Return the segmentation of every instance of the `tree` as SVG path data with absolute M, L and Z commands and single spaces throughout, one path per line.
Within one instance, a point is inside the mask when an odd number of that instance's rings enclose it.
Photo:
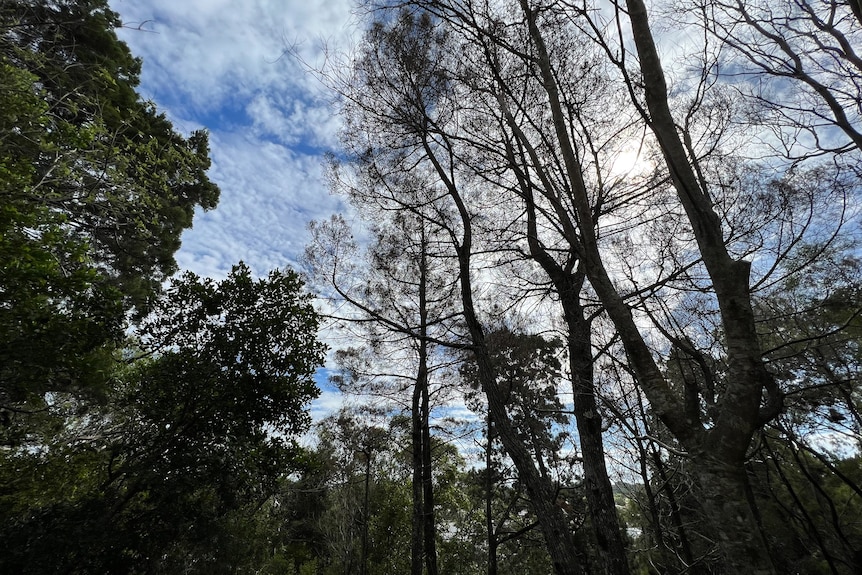
M 368 342 L 364 348 L 355 347 L 337 351 L 336 356 L 345 375 L 338 376 L 339 388 L 344 392 L 370 395 L 401 406 L 409 405 L 412 424 L 411 442 L 413 457 L 413 511 L 412 572 L 421 574 L 424 563 L 430 575 L 437 573 L 431 429 L 431 410 L 440 401 L 441 387 L 435 383 L 435 374 L 445 368 L 446 360 L 440 357 L 434 340 L 452 324 L 451 297 L 452 287 L 431 246 L 435 242 L 434 231 L 420 218 L 398 213 L 383 218 L 378 212 L 370 230 L 373 240 L 362 257 L 343 218 L 312 224 L 313 238 L 305 253 L 311 276 L 319 282 L 319 294 L 332 294 L 331 303 L 339 308 L 339 321 Z M 361 202 L 363 189 L 352 188 L 351 198 L 360 214 L 368 207 Z M 350 256 L 367 258 L 367 268 L 350 261 Z
M 401 3 L 388 22 L 411 19 L 437 25 L 455 59 L 447 59 L 436 50 L 422 60 L 420 51 L 389 51 L 393 71 L 377 84 L 376 129 L 398 143 L 387 152 L 400 169 L 436 174 L 440 198 L 448 194 L 453 241 L 459 260 L 465 319 L 493 411 L 496 392 L 480 317 L 474 304 L 476 248 L 486 255 L 494 241 L 526 228 L 520 245 L 534 243 L 533 257 L 549 256 L 574 279 L 582 272 L 592 298 L 615 329 L 606 346 L 619 340 L 636 383 L 679 452 L 685 453 L 707 519 L 717 537 L 724 568 L 731 572 L 771 573 L 775 570 L 748 494 L 745 459 L 755 437 L 783 410 L 784 394 L 792 384 L 772 369 L 756 311 L 758 298 L 776 297 L 773 288 L 781 277 L 802 277 L 849 229 L 847 211 L 858 192 L 858 173 L 845 158 L 805 155 L 791 168 L 785 154 L 763 153 L 763 135 L 774 126 L 765 120 L 746 132 L 737 129 L 740 113 L 715 67 L 718 58 L 710 37 L 692 48 L 694 67 L 670 69 L 662 57 L 654 16 L 640 0 L 596 6 L 554 2 L 481 3 L 418 0 Z M 613 162 L 626 138 L 638 138 L 653 164 L 648 177 L 618 183 Z M 517 444 L 506 445 L 527 484 L 531 482 L 530 462 L 517 457 Z M 674 357 L 695 368 L 694 377 L 675 378 Z M 377 138 L 365 137 L 367 156 L 382 165 Z M 823 155 L 836 151 L 858 157 L 852 146 L 834 150 L 824 144 Z M 545 535 L 565 547 L 565 537 L 550 528 Z M 563 283 L 555 282 L 556 295 L 563 301 Z M 554 266 L 542 266 L 553 280 Z M 816 246 L 803 258 L 805 244 Z M 818 181 L 820 193 L 809 192 Z
M 325 508 L 318 519 L 318 530 L 325 544 L 325 556 L 319 563 L 327 574 L 370 573 L 402 573 L 409 570 L 410 560 L 406 553 L 393 553 L 392 549 L 407 549 L 412 538 L 408 525 L 412 522 L 410 492 L 411 456 L 409 452 L 409 422 L 395 418 L 388 427 L 375 424 L 373 414 L 357 410 L 344 409 L 322 421 L 319 425 L 317 453 L 330 461 L 330 472 L 325 483 Z
M 758 532 L 753 510 L 740 494 L 745 492 L 746 484 L 742 463 L 755 431 L 779 414 L 782 404 L 782 392 L 773 373 L 767 367 L 755 320 L 751 289 L 751 263 L 729 251 L 721 221 L 714 207 L 711 187 L 702 175 L 701 164 L 688 143 L 691 133 L 678 131 L 669 103 L 669 95 L 644 4 L 637 0 L 628 0 L 627 5 L 644 88 L 643 97 L 645 117 L 658 143 L 679 199 L 688 219 L 720 313 L 727 359 L 727 375 L 722 395 L 717 399 L 713 427 L 706 429 L 678 419 L 678 414 L 670 410 L 680 407 L 667 393 L 666 383 L 652 374 L 653 366 L 645 354 L 647 350 L 629 329 L 634 326 L 622 309 L 609 311 L 633 360 L 634 369 L 640 373 L 646 392 L 659 416 L 690 453 L 696 466 L 693 472 L 705 497 L 704 504 L 720 536 L 723 560 L 732 572 L 774 572 L 768 552 Z M 615 298 L 611 285 L 595 288 L 608 303 Z M 726 522 L 737 520 L 731 528 Z
M 36 102 L 41 114 L 24 116 L 16 106 L 6 110 L 19 128 L 6 142 L 10 158 L 29 164 L 28 181 L 6 191 L 14 200 L 60 212 L 77 237 L 89 245 L 99 270 L 115 280 L 133 305 L 144 305 L 146 296 L 177 268 L 172 256 L 179 246 L 179 234 L 190 225 L 195 207 L 212 208 L 218 200 L 218 190 L 205 175 L 209 162 L 206 132 L 198 131 L 186 139 L 175 132 L 170 123 L 151 103 L 141 101 L 135 91 L 141 64 L 117 38 L 114 29 L 122 24 L 104 0 L 21 1 L 5 3 L 2 13 L 2 55 L 5 67 L 16 69 L 18 74 L 30 74 L 30 84 L 15 87 L 16 97 Z
M 767 123 L 775 128 L 766 143 L 791 160 L 799 160 L 809 156 L 862 150 L 862 132 L 860 128 L 860 76 L 862 72 L 862 61 L 856 47 L 862 34 L 862 15 L 858 2 L 796 0 L 778 5 L 755 1 L 712 2 L 708 4 L 694 3 L 690 8 L 697 23 L 713 34 L 718 42 L 731 49 L 722 63 L 735 78 L 731 80 L 741 95 L 752 101 L 753 122 L 760 125 Z M 853 171 L 852 160 L 844 167 Z
M 517 467 L 528 490 L 548 546 L 554 568 L 559 573 L 577 573 L 581 570 L 566 519 L 556 503 L 556 492 L 551 478 L 542 475 L 528 450 L 519 440 L 506 408 L 485 340 L 485 330 L 475 298 L 474 267 L 481 256 L 478 232 L 481 221 L 468 206 L 468 200 L 487 201 L 485 206 L 492 206 L 492 199 L 482 197 L 480 181 L 459 169 L 457 140 L 451 139 L 444 127 L 453 120 L 458 98 L 449 83 L 444 64 L 452 53 L 445 39 L 428 15 L 414 15 L 405 10 L 383 26 L 391 25 L 394 33 L 382 35 L 389 40 L 376 44 L 368 44 L 368 50 L 377 56 L 363 61 L 374 66 L 356 69 L 357 81 L 349 85 L 349 115 L 356 159 L 375 170 L 385 192 L 396 191 L 405 174 L 420 185 L 409 188 L 422 190 L 422 195 L 385 196 L 391 204 L 420 215 L 438 229 L 447 242 L 443 246 L 456 267 L 465 337 L 457 345 L 473 352 L 477 363 L 477 372 L 503 444 Z
M 310 426 L 306 404 L 319 393 L 312 378 L 326 348 L 316 340 L 317 318 L 295 272 L 272 271 L 266 279 L 254 280 L 247 267 L 238 264 L 224 281 L 203 280 L 187 272 L 159 299 L 156 312 L 141 324 L 139 345 L 144 354 L 133 358 L 127 368 L 115 372 L 106 404 L 98 411 L 91 408 L 36 451 L 26 450 L 5 453 L 2 469 L 11 487 L 2 493 L 3 539 L 16 542 L 2 557 L 3 570 L 27 573 L 67 570 L 71 572 L 164 573 L 192 567 L 200 572 L 231 572 L 253 547 L 234 544 L 245 528 L 255 535 L 256 511 L 275 493 L 279 480 L 299 466 L 303 454 L 295 439 Z M 32 471 L 29 479 L 13 478 L 24 469 Z M 73 490 L 67 490 L 68 482 L 78 483 Z
M 559 358 L 561 342 L 540 336 L 517 333 L 505 326 L 488 332 L 487 341 L 507 409 L 521 442 L 530 449 L 536 463 L 543 475 L 554 477 L 557 484 L 557 499 L 567 509 L 576 497 L 571 458 L 561 454 L 567 436 L 568 416 L 557 395 L 562 376 Z M 501 454 L 493 416 L 486 412 L 483 480 L 486 533 L 488 549 L 488 575 L 499 573 L 499 551 L 506 543 L 510 545 L 527 536 L 538 524 L 532 514 L 527 516 L 530 521 L 524 522 L 523 502 L 530 503 L 523 493 L 523 485 L 507 471 L 505 452 Z M 488 410 L 471 404 L 482 401 L 476 365 L 467 357 L 461 369 L 461 375 L 473 391 L 467 395 L 471 409 L 479 413 Z M 583 556 L 587 554 L 585 549 L 578 549 Z
M 105 386 L 106 358 L 122 338 L 127 311 L 145 315 L 162 282 L 177 269 L 173 255 L 180 245 L 180 233 L 191 225 L 195 207 L 213 208 L 220 191 L 205 175 L 210 163 L 206 132 L 200 131 L 183 138 L 151 103 L 141 101 L 135 91 L 141 66 L 113 31 L 121 22 L 104 0 L 14 0 L 0 6 L 0 99 L 2 103 L 0 150 L 2 292 L 0 306 L 0 405 L 24 428 L 52 409 L 44 394 L 56 392 L 98 396 Z

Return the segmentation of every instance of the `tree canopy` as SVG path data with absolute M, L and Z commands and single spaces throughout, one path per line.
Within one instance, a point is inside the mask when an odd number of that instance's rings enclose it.
M 102 371 L 99 365 L 104 347 L 122 338 L 126 312 L 146 313 L 162 282 L 177 270 L 174 255 L 197 207 L 208 209 L 216 205 L 220 191 L 205 175 L 210 164 L 206 131 L 181 136 L 151 102 L 142 101 L 135 91 L 141 66 L 113 31 L 121 22 L 105 1 L 26 1 L 4 2 L 0 10 L 0 128 L 0 168 L 2 287 L 0 294 L 0 403 L 26 404 L 48 391 L 98 390 Z
M 683 503 L 696 502 L 698 522 L 715 536 L 709 550 L 689 544 L 666 560 L 669 569 L 714 569 L 729 573 L 780 573 L 774 537 L 763 528 L 750 477 L 751 457 L 776 458 L 763 450 L 768 435 L 793 443 L 811 437 L 836 434 L 858 450 L 858 428 L 851 422 L 858 379 L 846 362 L 857 351 L 858 277 L 843 272 L 858 261 L 859 234 L 858 59 L 852 44 L 861 35 L 855 2 L 790 2 L 777 9 L 760 2 L 602 2 L 411 0 L 404 2 L 368 2 L 368 31 L 343 72 L 332 67 L 325 76 L 341 97 L 347 158 L 333 173 L 336 186 L 361 205 L 380 206 L 371 221 L 408 215 L 441 232 L 434 256 L 451 262 L 461 317 L 437 344 L 470 351 L 492 420 L 533 506 L 556 574 L 591 572 L 556 501 L 560 486 L 541 467 L 541 457 L 519 437 L 515 408 L 506 397 L 505 374 L 494 362 L 491 340 L 500 319 L 518 321 L 528 334 L 559 329 L 566 342 L 579 456 L 601 572 L 625 574 L 633 567 L 619 560 L 625 546 L 604 461 L 615 451 L 602 442 L 623 440 L 635 450 L 631 468 L 641 475 L 657 541 L 687 540 Z M 840 546 L 826 536 L 815 537 L 832 573 L 856 569 L 848 525 L 834 506 L 832 529 L 845 535 Z M 668 487 L 671 468 L 684 469 L 692 499 L 683 502 Z M 809 393 L 828 403 L 807 419 L 797 408 Z M 807 530 L 825 529 L 797 506 Z M 839 292 L 854 300 L 832 317 Z M 672 521 L 659 526 L 666 499 Z

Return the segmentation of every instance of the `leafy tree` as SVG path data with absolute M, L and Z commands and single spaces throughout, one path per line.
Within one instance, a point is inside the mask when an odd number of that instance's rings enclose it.
M 207 135 L 202 130 L 184 138 L 150 102 L 141 101 L 135 91 L 141 64 L 113 32 L 121 23 L 104 0 L 14 0 L 0 5 L 0 206 L 0 389 L 0 403 L 19 428 L 6 441 L 23 441 L 32 415 L 53 410 L 45 398 L 48 392 L 98 395 L 105 385 L 106 357 L 123 336 L 126 312 L 146 313 L 163 280 L 177 270 L 174 258 L 182 231 L 191 226 L 194 209 L 215 207 L 220 191 L 205 175 L 209 165 Z
M 859 544 L 862 534 L 855 518 L 859 516 L 862 499 L 858 456 L 844 457 L 828 456 L 813 450 L 801 441 L 787 441 L 782 438 L 764 437 L 761 449 L 750 464 L 754 492 L 766 535 L 772 546 L 775 559 L 782 570 L 798 569 L 808 573 L 852 574 L 859 570 L 862 549 Z
M 0 14 L 1 52 L 4 68 L 15 68 L 18 81 L 12 89 L 18 99 L 39 104 L 5 109 L 18 129 L 4 142 L 10 159 L 28 164 L 28 178 L 13 188 L 3 187 L 8 199 L 30 206 L 42 206 L 62 215 L 76 237 L 90 246 L 96 268 L 116 281 L 132 304 L 144 306 L 146 297 L 177 267 L 172 256 L 179 246 L 179 234 L 190 225 L 195 207 L 213 208 L 218 198 L 218 189 L 205 177 L 209 163 L 206 132 L 199 131 L 186 138 L 176 133 L 169 121 L 148 102 L 141 101 L 135 91 L 141 64 L 117 38 L 114 29 L 122 24 L 105 0 L 18 0 L 5 3 Z M 29 74 L 29 86 L 22 78 Z
M 259 536 L 257 510 L 272 496 L 280 479 L 301 463 L 304 456 L 295 439 L 309 427 L 306 405 L 318 392 L 311 375 L 322 360 L 324 346 L 316 341 L 317 319 L 296 273 L 272 271 L 266 279 L 254 280 L 248 268 L 240 264 L 220 283 L 186 273 L 158 300 L 157 311 L 142 323 L 140 345 L 143 354 L 130 360 L 129 366 L 114 373 L 106 404 L 71 421 L 36 453 L 24 449 L 5 453 L 0 470 L 9 481 L 0 498 L 4 540 L 14 542 L 0 560 L 3 570 L 24 573 L 59 572 L 171 573 L 181 569 L 199 572 L 231 572 L 245 561 L 259 560 L 250 551 L 260 548 L 249 537 Z
M 397 420 L 387 427 L 375 425 L 371 414 L 345 409 L 325 419 L 317 426 L 319 443 L 316 449 L 317 457 L 327 462 L 324 483 L 324 508 L 318 517 L 316 528 L 324 547 L 318 563 L 322 572 L 334 575 L 344 573 L 403 573 L 409 571 L 410 558 L 408 553 L 392 553 L 393 549 L 409 549 L 411 540 L 410 461 L 408 441 Z
M 317 279 L 319 292 L 327 295 L 342 326 L 365 345 L 336 351 L 336 358 L 342 372 L 335 379 L 341 391 L 374 398 L 410 412 L 412 423 L 411 443 L 413 455 L 413 514 L 412 573 L 421 573 L 424 563 L 430 575 L 437 574 L 433 484 L 433 459 L 430 421 L 432 409 L 446 402 L 446 390 L 439 382 L 441 372 L 445 375 L 449 360 L 440 350 L 440 341 L 444 344 L 457 315 L 452 309 L 451 298 L 454 290 L 448 268 L 435 246 L 440 231 L 421 218 L 391 210 L 370 212 L 362 199 L 370 182 L 363 182 L 363 186 L 350 188 L 350 197 L 358 213 L 369 219 L 371 240 L 364 251 L 359 250 L 344 219 L 336 217 L 328 222 L 316 222 L 311 225 L 312 241 L 306 251 L 306 262 L 313 278 Z
M 542 474 L 555 478 L 558 502 L 567 510 L 572 509 L 571 502 L 575 498 L 572 461 L 562 454 L 569 424 L 567 413 L 557 395 L 562 376 L 559 356 L 562 342 L 535 335 L 517 333 L 505 326 L 488 332 L 487 341 L 507 409 L 521 442 L 530 449 Z M 487 412 L 484 453 L 485 470 L 475 475 L 475 480 L 481 485 L 484 508 L 485 538 L 488 547 L 487 570 L 490 575 L 511 570 L 518 571 L 517 565 L 524 559 L 523 553 L 535 560 L 534 530 L 538 523 L 529 508 L 529 498 L 500 447 L 493 416 Z M 475 364 L 467 357 L 461 369 L 461 375 L 470 387 L 477 391 L 481 388 Z M 484 406 L 473 405 L 481 400 L 475 391 L 467 394 L 468 406 L 480 414 Z

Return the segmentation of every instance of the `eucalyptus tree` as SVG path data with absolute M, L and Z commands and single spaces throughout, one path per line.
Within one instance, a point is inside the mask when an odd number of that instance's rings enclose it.
M 411 413 L 413 469 L 412 484 L 413 509 L 412 570 L 420 574 L 424 563 L 430 573 L 437 573 L 431 428 L 431 413 L 434 405 L 444 402 L 446 389 L 438 383 L 438 372 L 445 371 L 446 361 L 437 351 L 435 340 L 451 326 L 453 315 L 450 303 L 452 288 L 448 275 L 441 272 L 440 262 L 435 262 L 434 233 L 420 217 L 385 209 L 385 202 L 375 201 L 383 208 L 371 227 L 373 241 L 363 254 L 352 239 L 348 225 L 342 218 L 312 224 L 312 240 L 307 248 L 305 260 L 310 273 L 317 283 L 319 295 L 327 295 L 342 326 L 365 344 L 337 350 L 336 357 L 341 373 L 335 378 L 341 390 L 404 406 Z M 360 209 L 359 188 L 355 188 L 353 197 Z
M 470 61 L 479 49 L 468 46 L 460 46 L 465 60 L 460 63 L 445 62 L 438 58 L 432 62 L 438 70 L 428 74 L 430 82 L 442 82 L 441 76 L 452 84 L 463 81 L 464 85 L 453 89 L 459 98 L 464 98 L 463 109 L 452 112 L 436 102 L 430 106 L 434 119 L 407 118 L 382 115 L 381 121 L 397 120 L 400 124 L 396 131 L 407 128 L 438 131 L 440 142 L 449 137 L 447 130 L 452 130 L 452 142 L 444 142 L 445 163 L 432 156 L 432 145 L 423 148 L 439 178 L 449 190 L 458 191 L 447 171 L 478 166 L 471 185 L 497 196 L 496 205 L 488 203 L 487 196 L 464 210 L 464 216 L 473 220 L 473 213 L 482 215 L 475 225 L 494 244 L 478 248 L 484 252 L 493 251 L 504 258 L 532 258 L 548 271 L 556 294 L 563 302 L 568 330 L 569 358 L 577 395 L 575 406 L 582 447 L 585 451 L 585 472 L 590 485 L 588 498 L 603 564 L 612 572 L 627 572 L 624 547 L 605 463 L 601 437 L 602 427 L 592 386 L 592 355 L 589 324 L 581 299 L 585 276 L 576 253 L 562 252 L 558 246 L 545 247 L 539 241 L 530 241 L 530 230 L 537 226 L 535 212 L 530 221 L 509 223 L 508 208 L 517 210 L 518 186 L 516 175 L 503 182 L 495 173 L 506 173 L 512 154 L 518 153 L 505 136 L 505 117 L 501 112 L 495 116 L 477 108 L 487 103 L 479 100 L 483 95 L 495 102 L 494 96 L 476 87 L 488 78 L 481 78 L 478 63 Z M 379 94 L 381 84 L 389 90 L 429 90 L 400 72 L 377 74 L 375 88 Z M 413 51 L 405 59 L 409 65 L 420 66 Z M 500 256 L 492 263 L 482 255 L 481 265 L 499 265 Z M 396 111 L 403 115 L 409 107 L 400 103 Z M 476 97 L 472 90 L 481 95 L 472 103 L 465 97 Z M 404 140 L 415 140 L 417 135 L 408 133 Z M 515 188 L 515 193 L 504 191 L 503 185 Z M 491 41 L 485 41 L 484 48 L 492 50 Z M 418 96 L 411 104 L 422 104 Z M 359 69 L 363 75 L 370 75 L 366 69 Z M 503 139 L 495 139 L 501 132 L 502 123 Z M 468 240 L 473 241 L 472 228 Z M 411 96 L 405 98 L 409 106 Z
M 667 380 L 650 380 L 654 363 L 637 354 L 648 350 L 625 328 L 629 318 L 610 304 L 614 295 L 609 285 L 603 299 L 655 411 L 691 455 L 694 475 L 705 497 L 704 505 L 716 525 L 725 566 L 732 572 L 770 572 L 774 570 L 762 539 L 756 535 L 756 520 L 750 506 L 738 495 L 747 487 L 742 465 L 754 434 L 780 413 L 784 395 L 775 372 L 766 367 L 769 356 L 758 331 L 754 302 L 763 271 L 756 269 L 754 277 L 750 259 L 770 250 L 779 252 L 772 266 L 786 266 L 792 251 L 788 246 L 811 239 L 810 235 L 787 228 L 790 240 L 777 236 L 760 245 L 742 247 L 748 238 L 734 237 L 734 222 L 722 205 L 721 179 L 713 176 L 708 156 L 692 142 L 700 130 L 693 121 L 680 127 L 675 117 L 663 67 L 644 3 L 634 0 L 625 3 L 641 76 L 639 84 L 629 84 L 633 99 L 656 141 L 689 226 L 708 280 L 723 337 L 718 342 L 726 355 L 719 395 L 704 396 L 713 412 L 708 427 L 692 402 L 697 397 L 684 397 L 683 405 L 674 406 L 674 399 L 667 392 Z M 750 182 L 741 182 L 732 199 L 743 202 L 758 191 Z M 808 213 L 830 209 L 828 192 L 816 198 Z M 702 353 L 671 339 L 685 353 L 697 361 Z M 689 108 L 687 120 L 710 111 L 695 104 Z M 835 222 L 820 221 L 835 233 L 841 233 L 842 216 Z M 769 214 L 780 220 L 790 219 L 790 209 Z M 723 133 L 706 134 L 718 148 Z M 702 373 L 708 380 L 718 375 L 705 368 Z M 686 417 L 679 421 L 675 407 L 682 407 Z M 711 83 L 704 81 L 700 85 L 708 95 Z M 778 176 L 776 186 L 793 182 Z M 592 282 L 602 298 L 601 281 Z M 736 526 L 728 527 L 723 521 L 736 520 Z
M 342 216 L 311 224 L 312 240 L 306 249 L 305 263 L 321 294 L 333 308 L 332 319 L 364 344 L 337 350 L 336 358 L 343 368 L 337 382 L 345 390 L 374 397 L 409 409 L 412 423 L 413 505 L 412 573 L 422 573 L 423 563 L 428 573 L 437 573 L 432 426 L 432 410 L 444 406 L 452 391 L 442 383 L 452 362 L 441 349 L 452 344 L 452 333 L 460 331 L 460 316 L 452 301 L 457 298 L 457 280 L 441 229 L 426 213 L 434 194 L 416 174 L 387 172 L 387 166 L 370 158 L 362 133 L 355 130 L 368 106 L 375 103 L 349 91 L 356 85 L 342 77 L 333 77 L 333 85 L 345 98 L 354 100 L 343 112 L 349 127 L 341 137 L 350 162 L 331 162 L 329 172 L 332 189 L 348 198 L 367 243 L 362 248 L 353 237 L 351 227 Z M 375 73 L 374 53 L 366 53 L 356 64 L 363 74 Z M 385 34 L 382 27 L 368 34 Z
M 453 91 L 445 66 L 452 64 L 450 47 L 431 18 L 403 11 L 382 20 L 372 28 L 364 48 L 377 57 L 360 59 L 348 96 L 348 130 L 354 137 L 357 159 L 372 167 L 381 177 L 381 181 L 398 182 L 407 174 L 420 183 L 425 195 L 419 204 L 409 195 L 394 195 L 391 201 L 401 209 L 419 214 L 446 239 L 441 245 L 455 266 L 463 330 L 450 336 L 450 344 L 471 351 L 477 363 L 477 373 L 502 442 L 517 468 L 533 503 L 555 570 L 559 573 L 578 573 L 582 570 L 566 518 L 556 503 L 556 488 L 552 479 L 538 468 L 529 449 L 521 442 L 506 406 L 485 339 L 485 330 L 476 297 L 484 278 L 477 277 L 477 261 L 489 262 L 483 238 L 475 233 L 481 229 L 483 215 L 473 202 L 479 202 L 492 211 L 497 200 L 485 194 L 482 180 L 462 171 L 458 158 L 459 144 L 447 130 L 457 121 L 457 93 Z

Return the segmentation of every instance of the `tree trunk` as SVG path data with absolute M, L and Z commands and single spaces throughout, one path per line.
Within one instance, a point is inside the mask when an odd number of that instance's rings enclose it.
M 413 506 L 411 574 L 422 575 L 423 557 L 428 575 L 438 575 L 432 468 L 428 355 L 427 252 L 424 223 L 420 219 L 421 246 L 419 268 L 419 310 L 420 320 L 418 344 L 418 366 L 412 401 L 412 432 L 411 436 L 413 451 L 412 463 L 413 467 L 412 482 Z
M 368 575 L 368 554 L 369 548 L 368 531 L 370 519 L 370 509 L 369 500 L 370 486 L 371 464 L 371 448 L 367 447 L 364 453 L 366 459 L 365 464 L 364 490 L 363 505 L 363 514 L 361 544 L 361 554 L 360 575 Z
M 550 478 L 540 474 L 531 455 L 515 430 L 506 408 L 503 394 L 499 387 L 482 325 L 478 317 L 473 298 L 473 287 L 471 279 L 472 236 L 472 219 L 458 188 L 446 168 L 439 160 L 426 136 L 423 142 L 424 151 L 457 210 L 462 228 L 460 244 L 454 243 L 459 269 L 460 294 L 464 317 L 477 367 L 478 379 L 487 398 L 489 412 L 496 426 L 502 445 L 512 460 L 529 495 L 539 523 L 554 570 L 557 575 L 580 575 L 584 571 L 577 555 L 575 543 L 570 525 L 557 502 L 557 491 Z
M 417 381 L 413 391 L 411 416 L 412 478 L 412 526 L 411 549 L 411 575 L 422 575 L 423 567 L 423 526 L 422 515 L 423 511 L 422 498 L 422 440 L 420 404 L 421 389 Z
M 773 575 L 775 571 L 766 544 L 757 525 L 755 515 L 746 496 L 748 478 L 741 460 L 736 465 L 722 461 L 707 452 L 692 456 L 692 474 L 701 497 L 700 501 L 721 554 L 724 572 L 730 575 Z
M 425 369 L 426 374 L 425 381 L 421 394 L 422 398 L 421 410 L 422 414 L 422 476 L 423 498 L 423 526 L 425 559 L 427 575 L 438 575 L 436 544 L 436 535 L 432 465 L 432 456 L 430 430 L 430 405 L 428 389 L 427 365 Z
M 609 575 L 629 575 L 627 556 L 612 489 L 606 466 L 602 430 L 602 419 L 597 407 L 595 390 L 591 338 L 591 327 L 581 303 L 581 292 L 586 277 L 581 269 L 573 271 L 564 269 L 545 249 L 538 240 L 536 221 L 536 208 L 532 194 L 524 183 L 523 195 L 528 216 L 527 238 L 531 257 L 540 264 L 551 280 L 559 296 L 568 330 L 567 343 L 574 397 L 573 408 L 581 446 L 587 502 L 593 529 L 598 547 L 598 558 L 602 570 Z
M 487 417 L 486 470 L 485 499 L 485 513 L 487 540 L 488 547 L 487 568 L 487 575 L 497 575 L 498 570 L 497 561 L 497 555 L 498 541 L 493 518 L 493 496 L 494 492 L 492 447 L 493 435 L 493 426 L 490 414 Z
M 607 471 L 602 432 L 602 418 L 597 406 L 595 391 L 592 352 L 590 341 L 590 327 L 579 301 L 580 294 L 560 290 L 561 302 L 564 308 L 568 329 L 568 348 L 574 395 L 574 412 L 582 454 L 587 502 L 598 546 L 598 557 L 603 570 L 609 575 L 628 575 L 629 571 L 626 552 L 616 508 L 612 487 Z
M 559 575 L 578 575 L 582 573 L 582 568 L 576 554 L 576 548 L 571 529 L 561 509 L 556 502 L 557 493 L 549 478 L 541 475 L 537 469 L 531 455 L 515 430 L 506 410 L 503 395 L 497 383 L 490 356 L 484 341 L 484 337 L 472 306 L 471 295 L 465 308 L 472 310 L 465 314 L 472 335 L 478 374 L 488 401 L 490 413 L 504 448 L 511 458 L 518 471 L 520 480 L 524 483 L 537 517 L 555 573 Z

